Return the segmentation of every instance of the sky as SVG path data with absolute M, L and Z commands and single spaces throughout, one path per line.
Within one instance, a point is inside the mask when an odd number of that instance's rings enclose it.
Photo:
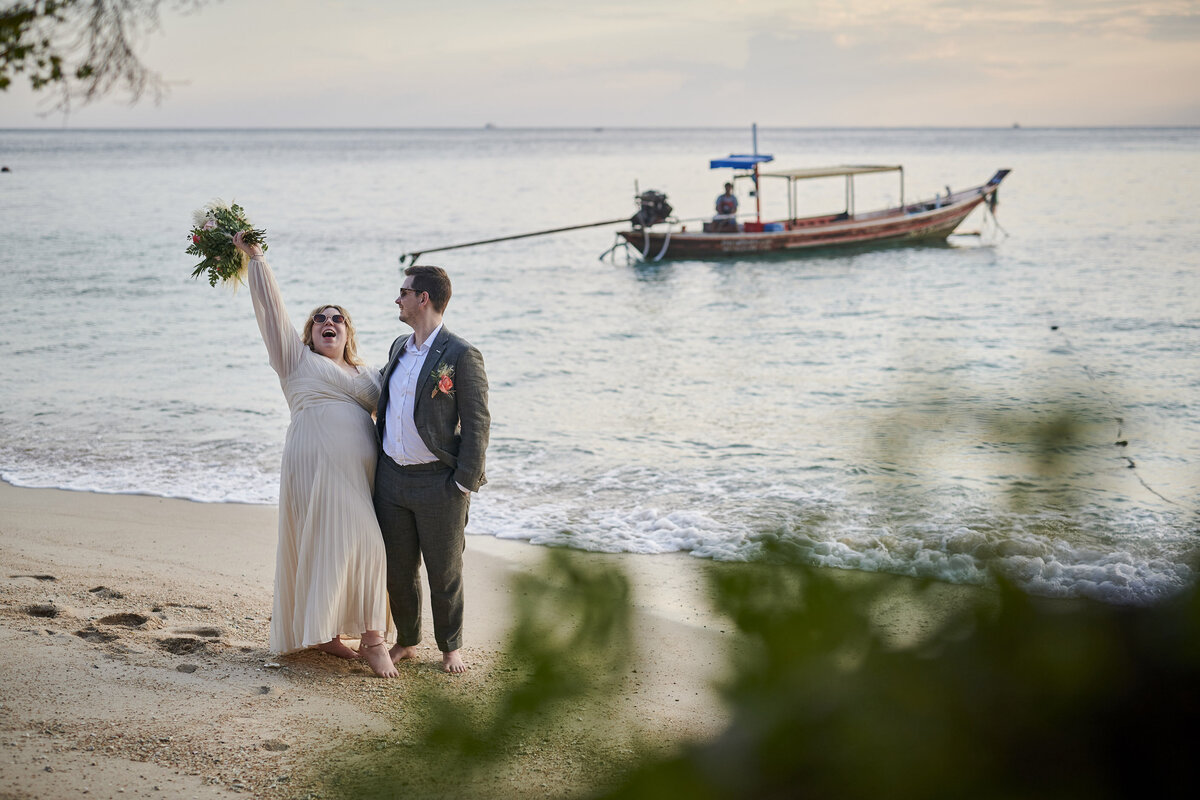
M 166 3 L 157 29 L 138 39 L 143 61 L 172 84 L 163 102 L 130 104 L 120 95 L 62 114 L 42 115 L 46 98 L 31 91 L 22 75 L 0 98 L 0 127 L 346 127 L 741 126 L 749 119 L 766 126 L 1071 126 L 1200 125 L 1200 0 L 607 0 L 602 3 L 536 0 L 211 0 L 189 13 Z

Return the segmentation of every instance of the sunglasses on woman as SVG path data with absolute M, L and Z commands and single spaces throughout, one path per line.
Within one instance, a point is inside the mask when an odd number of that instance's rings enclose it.
M 345 321 L 345 317 L 341 314 L 335 314 L 330 316 L 320 313 L 313 315 L 313 322 L 319 324 L 325 323 L 327 319 L 336 324 L 343 324 Z

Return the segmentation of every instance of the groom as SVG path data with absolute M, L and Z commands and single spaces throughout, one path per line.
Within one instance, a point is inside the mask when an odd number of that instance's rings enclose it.
M 488 386 L 482 356 L 476 348 L 443 327 L 442 317 L 451 295 L 451 281 L 441 267 L 415 265 L 407 268 L 398 299 L 399 319 L 412 328 L 412 336 L 401 336 L 392 343 L 378 404 L 377 423 L 382 448 L 376 472 L 374 502 L 385 545 L 390 609 L 399 635 L 391 652 L 393 662 L 414 657 L 421 637 L 421 593 L 419 566 L 424 559 L 430 592 L 435 640 L 443 655 L 442 670 L 453 674 L 467 670 L 461 656 L 463 617 L 462 557 L 470 494 L 485 484 L 484 463 L 489 436 Z

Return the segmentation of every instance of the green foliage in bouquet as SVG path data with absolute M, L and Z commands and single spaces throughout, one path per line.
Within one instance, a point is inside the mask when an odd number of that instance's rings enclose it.
M 245 230 L 244 243 L 256 244 L 267 250 L 264 230 L 254 228 L 246 217 L 244 209 L 235 203 L 227 206 L 216 200 L 194 213 L 194 225 L 189 234 L 190 244 L 185 253 L 201 257 L 202 261 L 196 265 L 192 273 L 194 279 L 206 273 L 211 287 L 219 282 L 240 282 L 248 261 L 233 243 L 233 236 Z

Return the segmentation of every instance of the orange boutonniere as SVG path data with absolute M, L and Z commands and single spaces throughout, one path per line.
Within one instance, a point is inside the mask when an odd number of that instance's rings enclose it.
M 448 395 L 452 395 L 454 390 L 453 373 L 453 366 L 442 363 L 433 371 L 433 376 L 435 380 L 435 386 L 430 398 L 436 398 L 439 392 Z

